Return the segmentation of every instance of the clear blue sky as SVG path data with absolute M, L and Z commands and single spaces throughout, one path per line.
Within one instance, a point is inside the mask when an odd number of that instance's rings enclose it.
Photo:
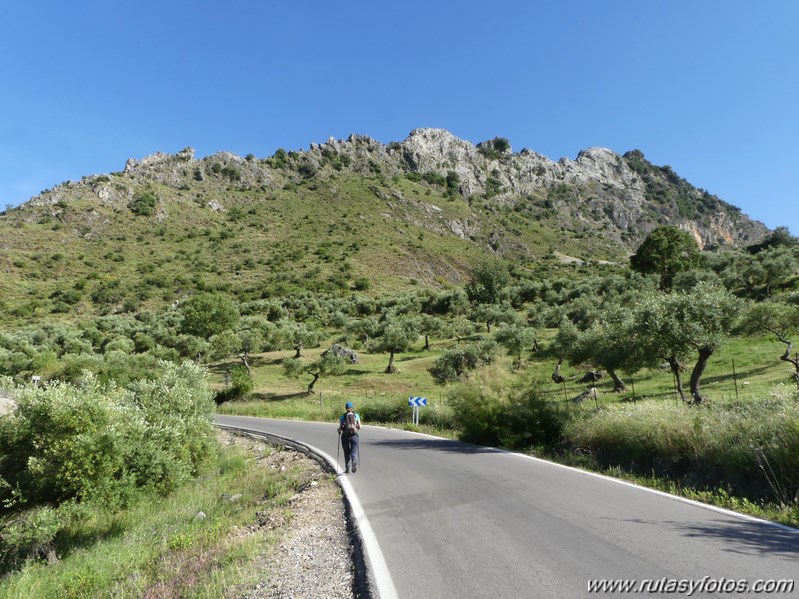
M 267 157 L 278 148 L 307 149 L 310 143 L 359 132 L 385 143 L 404 140 L 414 127 L 439 127 L 473 143 L 499 136 L 509 138 L 515 152 L 527 147 L 556 160 L 591 146 L 605 146 L 621 154 L 638 147 L 653 164 L 671 165 L 680 176 L 733 204 L 770 227 L 786 226 L 799 235 L 799 0 L 636 0 L 402 1 L 297 2 L 177 0 L 16 0 L 5 3 L 0 28 L 0 206 L 16 205 L 61 182 L 122 169 L 127 158 L 194 147 L 199 157 L 223 151 Z

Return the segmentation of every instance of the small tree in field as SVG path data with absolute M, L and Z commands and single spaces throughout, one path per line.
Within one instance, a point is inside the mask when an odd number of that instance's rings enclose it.
M 253 328 L 245 328 L 238 331 L 238 335 L 240 342 L 237 353 L 247 371 L 251 376 L 251 367 L 249 363 L 249 358 L 251 354 L 260 351 L 263 344 L 263 336 L 260 330 Z
M 254 382 L 250 373 L 243 365 L 236 365 L 231 371 L 231 386 L 230 395 L 233 397 L 243 397 L 251 393 L 254 387 Z
M 499 323 L 513 323 L 519 320 L 519 316 L 513 309 L 510 303 L 506 301 L 505 302 L 494 304 L 479 304 L 472 310 L 471 317 L 473 320 L 485 323 L 486 327 L 486 332 L 491 332 L 491 325 Z
M 590 324 L 582 331 L 570 321 L 562 322 L 555 340 L 555 346 L 559 354 L 574 365 L 588 362 L 606 370 L 614 383 L 613 392 L 619 393 L 625 390 L 626 386 L 619 374 L 620 369 L 629 372 L 637 371 L 647 361 L 646 356 L 641 354 L 642 346 L 638 341 L 634 329 L 635 322 L 631 308 L 621 305 L 615 305 L 602 308 L 592 315 Z
M 752 305 L 747 311 L 744 321 L 744 331 L 751 333 L 766 331 L 772 333 L 779 341 L 786 345 L 786 349 L 780 359 L 791 364 L 794 370 L 793 377 L 799 389 L 799 356 L 791 357 L 793 343 L 791 339 L 799 332 L 799 305 L 789 304 L 777 301 L 769 301 Z
M 524 351 L 532 348 L 535 342 L 535 330 L 529 327 L 518 324 L 513 324 L 500 328 L 495 334 L 495 338 L 497 342 L 505 348 L 509 355 L 513 356 L 514 362 L 514 366 L 518 367 L 521 363 L 522 355 Z
M 391 374 L 396 372 L 396 368 L 394 365 L 395 355 L 408 350 L 418 337 L 418 333 L 414 327 L 415 323 L 410 319 L 401 319 L 393 318 L 385 322 L 379 338 L 377 338 L 372 346 L 372 351 L 390 354 L 388 365 L 384 373 Z
M 291 378 L 298 378 L 304 374 L 309 374 L 313 377 L 307 387 L 307 394 L 313 394 L 315 385 L 320 378 L 324 376 L 333 376 L 343 373 L 348 364 L 347 360 L 328 351 L 323 354 L 320 358 L 310 363 L 306 363 L 301 359 L 295 359 L 295 358 L 284 360 L 283 365 L 284 373 Z
M 436 383 L 443 385 L 458 380 L 469 372 L 485 365 L 491 364 L 494 360 L 497 348 L 496 342 L 491 338 L 477 343 L 472 343 L 450 349 L 437 358 L 429 371 Z
M 447 326 L 444 319 L 428 314 L 421 314 L 417 319 L 417 324 L 416 326 L 420 334 L 424 336 L 425 343 L 423 350 L 428 351 L 431 349 L 429 340 L 431 336 L 436 336 L 444 334 L 447 332 Z
M 504 264 L 498 261 L 485 261 L 475 268 L 469 281 L 466 286 L 466 292 L 470 301 L 475 304 L 495 304 L 500 302 L 503 290 L 507 287 L 511 279 L 507 269 Z
M 677 390 L 682 399 L 686 400 L 682 387 L 680 374 L 685 360 L 694 352 L 699 355 L 690 376 L 691 402 L 698 404 L 704 402 L 699 390 L 701 377 L 709 359 L 731 334 L 740 310 L 739 300 L 724 289 L 700 282 L 691 292 L 657 293 L 641 298 L 636 306 L 635 317 L 636 321 L 631 332 L 642 350 L 640 354 L 641 366 L 654 364 L 659 356 L 669 364 L 677 383 Z

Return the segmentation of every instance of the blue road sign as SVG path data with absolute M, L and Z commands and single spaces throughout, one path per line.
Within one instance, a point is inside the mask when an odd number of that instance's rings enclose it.
M 414 407 L 427 406 L 427 398 L 423 397 L 409 397 L 408 405 Z

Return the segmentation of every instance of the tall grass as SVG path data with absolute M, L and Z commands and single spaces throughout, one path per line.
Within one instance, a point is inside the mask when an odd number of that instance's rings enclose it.
M 575 451 L 590 452 L 602 466 L 618 466 L 640 473 L 667 476 L 695 488 L 722 487 L 755 500 L 768 500 L 787 505 L 796 502 L 799 491 L 799 395 L 786 386 L 778 386 L 766 397 L 752 397 L 739 401 L 717 402 L 709 406 L 674 405 L 670 402 L 652 401 L 623 405 L 608 405 L 597 411 L 587 411 L 581 416 L 570 421 L 564 428 L 564 438 Z

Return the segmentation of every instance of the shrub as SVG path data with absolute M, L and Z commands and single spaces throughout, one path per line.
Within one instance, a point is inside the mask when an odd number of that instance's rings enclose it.
M 231 394 L 233 398 L 238 398 L 243 397 L 251 393 L 254 387 L 254 382 L 250 374 L 245 367 L 241 365 L 238 365 L 231 369 Z
M 432 185 L 436 185 L 445 186 L 447 181 L 446 182 L 446 178 L 439 173 L 432 171 L 424 174 L 423 179 L 427 182 Z
M 310 179 L 314 177 L 317 172 L 316 168 L 313 164 L 309 163 L 304 163 L 299 166 L 297 170 L 300 175 L 305 179 Z
M 240 171 L 237 167 L 230 165 L 221 168 L 220 174 L 226 177 L 233 182 L 240 181 L 242 177 Z
M 2 570 L 6 571 L 10 568 L 16 566 L 25 560 L 46 557 L 53 552 L 53 541 L 62 525 L 62 518 L 56 509 L 49 506 L 41 506 L 32 509 L 5 523 L 0 530 L 0 545 L 2 549 Z
M 497 159 L 502 155 L 509 151 L 511 147 L 510 143 L 506 138 L 498 137 L 490 141 L 478 145 L 478 152 L 487 158 L 493 160 Z
M 20 497 L 30 507 L 49 504 L 59 504 L 68 500 L 102 502 L 108 505 L 123 505 L 141 491 L 168 492 L 198 472 L 214 456 L 213 404 L 202 369 L 189 362 L 179 365 L 161 362 L 162 376 L 157 380 L 136 380 L 127 390 L 112 384 L 104 384 L 88 373 L 80 385 L 58 383 L 35 388 L 21 387 L 16 390 L 17 409 L 13 417 L 0 419 L 0 477 L 7 482 L 0 486 L 0 499 L 4 512 L 15 509 L 7 502 Z
M 153 192 L 148 190 L 138 192 L 135 194 L 128 207 L 134 214 L 141 216 L 148 216 L 152 214 L 156 203 L 157 198 Z
M 442 384 L 459 380 L 462 375 L 481 366 L 492 363 L 496 354 L 497 346 L 493 340 L 486 340 L 479 343 L 466 345 L 448 350 L 436 359 L 429 371 L 437 383 Z
M 564 434 L 571 446 L 584 452 L 589 451 L 601 465 L 618 465 L 638 473 L 660 475 L 685 480 L 689 486 L 726 486 L 731 490 L 757 499 L 770 498 L 786 504 L 794 502 L 799 489 L 799 437 L 797 427 L 799 420 L 799 404 L 796 400 L 796 392 L 778 388 L 770 397 L 752 399 L 745 402 L 720 403 L 702 408 L 658 402 L 646 402 L 634 405 L 608 407 L 588 417 L 573 421 L 565 427 Z
M 357 410 L 365 422 L 400 422 L 406 419 L 410 416 L 410 409 L 406 398 L 398 399 L 392 399 L 382 398 L 375 400 L 363 401 L 362 405 L 358 406 Z
M 498 446 L 500 442 L 499 430 L 503 423 L 503 410 L 501 401 L 496 392 L 482 387 L 471 385 L 457 385 L 449 395 L 449 402 L 453 410 L 453 417 L 457 428 L 461 430 L 461 438 L 468 442 L 493 446 Z
M 287 166 L 289 159 L 287 152 L 283 149 L 279 148 L 275 153 L 269 160 L 270 165 L 274 168 L 284 168 Z
M 459 385 L 453 389 L 449 396 L 454 421 L 462 431 L 462 439 L 469 442 L 512 449 L 523 449 L 531 447 L 553 448 L 560 444 L 564 427 L 571 417 L 571 411 L 557 402 L 550 401 L 542 397 L 538 389 L 526 387 L 504 393 L 483 385 Z
M 371 285 L 371 283 L 368 277 L 359 277 L 353 280 L 353 284 L 355 291 L 365 291 L 369 289 Z
M 446 178 L 446 185 L 448 189 L 448 193 L 451 195 L 455 195 L 459 193 L 459 189 L 460 181 L 459 177 L 457 173 L 453 171 L 448 171 Z

